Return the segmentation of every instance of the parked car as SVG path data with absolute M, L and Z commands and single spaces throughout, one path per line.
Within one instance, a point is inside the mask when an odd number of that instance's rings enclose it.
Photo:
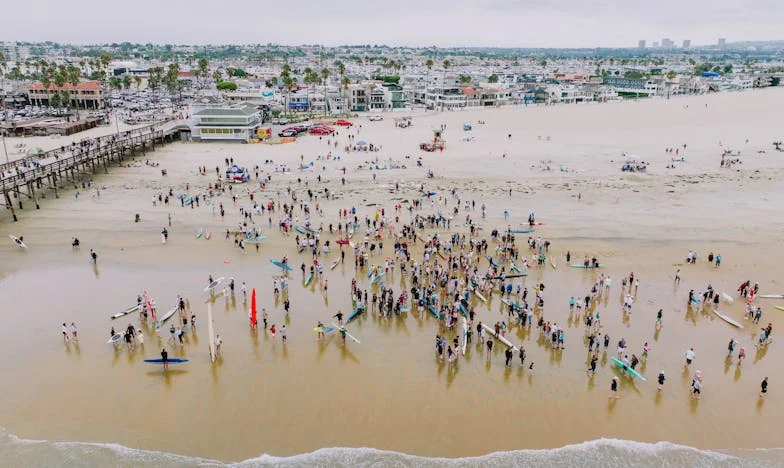
M 376 121 L 383 121 L 383 116 L 379 115 L 372 115 L 368 117 L 369 121 L 371 121 L 375 122 Z
M 336 125 L 342 126 L 346 126 L 348 127 L 353 126 L 353 123 L 349 121 L 342 119 L 340 119 L 336 121 Z
M 311 134 L 322 135 L 328 135 L 334 132 L 334 129 L 327 127 L 322 126 L 320 127 L 316 127 L 309 130 L 310 135 Z
M 278 133 L 279 138 L 280 137 L 295 137 L 299 134 L 296 130 L 292 129 L 286 129 Z

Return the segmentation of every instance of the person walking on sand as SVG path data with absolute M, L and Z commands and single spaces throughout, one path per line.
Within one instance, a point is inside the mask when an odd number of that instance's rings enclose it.
M 617 399 L 619 398 L 618 393 L 618 377 L 613 377 L 611 384 L 610 390 L 611 390 L 610 398 L 614 398 Z
M 685 354 L 685 367 L 689 367 L 692 363 L 696 355 L 693 349 L 694 348 L 689 348 Z
M 761 389 L 760 394 L 759 393 L 760 398 L 765 398 L 768 388 L 768 377 L 765 377 L 762 381 L 760 385 L 761 385 Z

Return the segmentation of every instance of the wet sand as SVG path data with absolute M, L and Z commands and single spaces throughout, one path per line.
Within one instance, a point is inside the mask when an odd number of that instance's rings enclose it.
M 198 208 L 152 207 L 151 198 L 159 190 L 183 191 L 186 182 L 202 191 L 213 177 L 198 176 L 195 167 L 206 164 L 211 175 L 227 156 L 249 167 L 269 159 L 292 166 L 327 153 L 326 140 L 310 136 L 288 145 L 171 144 L 149 156 L 168 170 L 168 178 L 152 167 L 115 168 L 95 180 L 100 189 L 43 201 L 41 211 L 21 210 L 18 224 L 2 219 L 3 234 L 23 234 L 31 249 L 23 253 L 8 243 L 0 245 L 0 304 L 4 304 L 3 374 L 0 425 L 16 435 L 40 439 L 116 442 L 127 446 L 237 461 L 265 453 L 289 455 L 326 447 L 371 447 L 429 456 L 467 456 L 502 450 L 555 447 L 602 437 L 650 441 L 665 440 L 705 448 L 777 447 L 782 424 L 780 350 L 776 343 L 757 353 L 751 343 L 759 329 L 743 320 L 740 300 L 719 309 L 747 326 L 738 332 L 712 313 L 685 309 L 688 289 L 703 290 L 709 281 L 717 291 L 732 293 L 743 280 L 759 281 L 762 293 L 784 293 L 779 283 L 781 174 L 784 162 L 769 143 L 782 135 L 776 116 L 784 98 L 780 90 L 632 103 L 527 109 L 483 110 L 416 117 L 412 129 L 394 129 L 392 121 L 364 122 L 356 139 L 382 145 L 382 152 L 343 154 L 344 129 L 337 152 L 343 161 L 327 163 L 319 185 L 316 170 L 274 174 L 269 189 L 255 193 L 264 202 L 290 186 L 303 195 L 304 181 L 344 194 L 341 199 L 321 202 L 326 216 L 313 222 L 337 223 L 337 208 L 358 207 L 360 220 L 380 203 L 390 213 L 394 198 L 417 199 L 420 183 L 444 196 L 455 186 L 464 200 L 477 200 L 477 209 L 469 214 L 483 226 L 482 237 L 507 225 L 502 212 L 509 209 L 514 224 L 524 223 L 531 210 L 546 224 L 535 233 L 551 241 L 558 268 L 534 268 L 522 284 L 545 282 L 545 318 L 566 327 L 566 350 L 555 352 L 538 340 L 538 332 L 509 331 L 512 342 L 525 345 L 536 373 L 504 368 L 500 345 L 488 365 L 480 348 L 472 347 L 452 373 L 434 357 L 432 341 L 439 328 L 433 317 L 412 311 L 400 318 L 362 317 L 348 327 L 362 342 L 341 347 L 337 335 L 320 344 L 312 328 L 338 311 L 349 312 L 352 261 L 326 273 L 330 287 L 326 301 L 315 281 L 304 289 L 298 269 L 292 273 L 290 318 L 271 297 L 272 277 L 279 271 L 266 260 L 288 254 L 294 267 L 311 259 L 295 252 L 292 240 L 269 228 L 258 255 L 252 247 L 243 255 L 220 234 L 241 219 L 226 194 L 227 217 L 223 223 L 205 203 Z M 108 316 L 132 304 L 140 290 L 147 289 L 165 311 L 184 293 L 200 325 L 185 347 L 170 353 L 192 361 L 165 373 L 141 361 L 161 351 L 153 330 L 145 328 L 145 349 L 129 353 L 106 344 L 110 328 L 139 323 L 137 313 L 111 323 Z M 595 279 L 595 273 L 564 267 L 567 249 L 579 260 L 583 254 L 598 255 L 613 280 L 611 295 L 597 307 L 612 343 L 593 380 L 585 376 L 587 365 L 582 323 L 568 312 L 568 296 L 584 297 Z M 211 367 L 207 350 L 205 295 L 201 291 L 209 274 L 236 278 L 259 290 L 259 309 L 267 307 L 272 323 L 287 323 L 289 343 L 248 331 L 247 307 L 238 291 L 234 299 L 216 298 L 213 310 L 216 331 L 224 338 L 223 358 Z M 617 372 L 608 360 L 622 336 L 638 356 L 646 340 L 652 349 L 641 371 L 649 380 L 638 384 L 621 377 L 620 400 L 607 402 L 610 380 Z M 705 383 L 699 403 L 689 397 L 690 374 L 683 374 L 683 353 L 694 345 Z M 621 317 L 621 277 L 632 271 L 642 280 L 631 318 Z M 417 145 L 445 122 L 448 144 L 444 153 L 420 153 Z M 497 293 L 487 304 L 475 303 L 479 320 L 489 324 L 506 317 Z M 653 163 L 647 175 L 620 173 L 623 150 Z M 733 336 L 748 350 L 743 368 L 725 364 L 726 344 Z M 376 157 L 407 163 L 408 170 L 354 170 L 361 162 Z M 743 153 L 740 171 L 719 168 L 720 142 Z M 667 170 L 664 148 L 685 144 L 688 162 Z M 81 344 L 65 346 L 58 333 L 62 322 L 78 324 Z M 774 301 L 758 300 L 765 312 L 761 322 L 782 326 Z M 771 377 L 771 395 L 763 402 L 756 397 L 763 376 Z M 421 214 L 447 211 L 455 205 L 450 197 L 446 206 L 424 204 Z M 158 235 L 173 212 L 170 240 L 163 246 Z M 719 270 L 703 261 L 710 250 L 723 255 Z M 662 369 L 668 377 L 663 394 L 656 393 L 655 376 Z M 682 264 L 689 248 L 701 253 L 696 266 Z M 664 308 L 664 328 L 654 331 L 657 309 Z M 100 252 L 97 269 L 87 261 L 90 247 Z M 193 236 L 199 226 L 214 234 L 210 240 Z M 69 249 L 72 235 L 83 241 L 80 253 Z M 355 273 L 362 288 L 369 288 L 366 270 Z M 338 167 L 348 166 L 347 185 L 341 186 Z M 465 232 L 462 208 L 452 229 Z M 676 268 L 683 270 L 681 286 L 672 285 Z M 386 281 L 399 293 L 400 274 Z M 488 205 L 488 218 L 480 221 L 480 203 Z M 462 124 L 486 121 L 463 133 Z M 385 256 L 391 256 L 392 240 L 385 240 Z M 425 167 L 416 167 L 413 159 L 422 155 Z M 425 179 L 427 169 L 435 170 L 436 179 Z

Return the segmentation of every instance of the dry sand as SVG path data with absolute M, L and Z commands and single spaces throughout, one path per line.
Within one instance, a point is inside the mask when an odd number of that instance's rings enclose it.
M 472 347 L 453 373 L 434 358 L 432 341 L 439 328 L 432 317 L 411 313 L 401 318 L 362 317 L 349 327 L 362 342 L 341 347 L 336 336 L 321 344 L 312 329 L 316 322 L 350 309 L 351 261 L 328 273 L 330 295 L 323 297 L 315 281 L 306 291 L 295 269 L 290 293 L 292 312 L 288 318 L 270 295 L 275 268 L 266 259 L 289 253 L 295 266 L 310 259 L 295 253 L 292 240 L 269 228 L 260 251 L 242 255 L 219 233 L 241 220 L 227 195 L 221 199 L 228 209 L 223 223 L 205 203 L 198 209 L 152 206 L 151 197 L 160 190 L 203 190 L 212 178 L 197 175 L 196 166 L 206 165 L 210 175 L 226 156 L 251 167 L 268 159 L 293 166 L 327 154 L 326 138 L 307 136 L 287 145 L 171 144 L 151 155 L 170 175 L 149 167 L 115 168 L 96 178 L 100 198 L 90 189 L 43 201 L 41 211 L 23 210 L 16 224 L 4 213 L 2 234 L 22 234 L 31 249 L 23 253 L 8 243 L 0 245 L 0 302 L 4 313 L 0 424 L 14 434 L 34 438 L 104 442 L 237 461 L 265 452 L 283 456 L 331 446 L 366 446 L 431 456 L 467 456 L 508 449 L 552 447 L 603 437 L 648 441 L 665 440 L 706 448 L 778 447 L 782 425 L 780 349 L 777 343 L 756 353 L 752 343 L 758 328 L 743 320 L 740 302 L 719 308 L 748 327 L 739 332 L 707 311 L 685 310 L 688 289 L 704 290 L 706 283 L 732 294 L 743 280 L 759 281 L 762 293 L 784 293 L 779 280 L 783 157 L 769 143 L 783 132 L 777 117 L 784 101 L 781 89 L 619 104 L 482 110 L 415 117 L 412 129 L 395 129 L 392 122 L 357 120 L 356 139 L 382 145 L 380 153 L 343 153 L 347 130 L 340 129 L 339 161 L 327 162 L 325 171 L 274 173 L 271 186 L 256 199 L 274 199 L 287 188 L 328 187 L 343 197 L 321 203 L 327 216 L 314 222 L 335 223 L 338 208 L 358 207 L 360 219 L 380 205 L 389 213 L 395 198 L 417 199 L 419 184 L 440 193 L 434 207 L 425 204 L 422 214 L 451 210 L 455 201 L 439 198 L 455 187 L 463 200 L 476 200 L 475 220 L 482 202 L 489 208 L 482 235 L 506 226 L 502 211 L 510 210 L 512 224 L 523 223 L 531 210 L 545 223 L 535 234 L 551 240 L 559 268 L 534 269 L 523 284 L 547 283 L 545 318 L 566 327 L 566 350 L 557 353 L 537 340 L 539 334 L 511 331 L 512 342 L 524 344 L 537 372 L 504 369 L 500 346 L 489 364 L 480 349 Z M 568 313 L 568 296 L 583 297 L 595 279 L 594 273 L 564 267 L 567 249 L 577 258 L 597 254 L 614 282 L 610 298 L 599 306 L 605 331 L 613 338 L 609 356 L 622 336 L 636 354 L 649 341 L 652 354 L 640 370 L 650 381 L 638 384 L 622 378 L 619 401 L 607 401 L 613 365 L 603 358 L 596 378 L 587 378 L 583 325 Z M 139 322 L 136 314 L 112 323 L 107 317 L 133 303 L 140 290 L 147 289 L 165 311 L 183 293 L 201 322 L 197 334 L 173 354 L 192 361 L 165 374 L 141 360 L 159 355 L 160 345 L 152 330 L 145 328 L 145 349 L 129 353 L 106 344 L 110 328 Z M 215 300 L 214 323 L 224 342 L 222 360 L 209 365 L 203 288 L 209 275 L 233 277 L 259 290 L 259 308 L 269 309 L 271 322 L 289 327 L 289 345 L 247 329 L 247 306 L 240 295 Z M 689 398 L 690 374 L 683 372 L 683 353 L 694 345 L 705 382 L 701 401 Z M 622 319 L 620 278 L 632 271 L 642 280 L 632 317 Z M 442 153 L 421 153 L 417 145 L 446 123 L 447 149 Z M 620 173 L 624 150 L 652 163 L 647 175 Z M 748 350 L 743 368 L 725 364 L 726 344 L 733 336 Z M 740 170 L 719 169 L 720 143 L 743 153 Z M 381 171 L 356 170 L 362 161 L 376 158 L 406 163 L 409 169 Z M 479 319 L 487 323 L 502 319 L 498 295 L 485 304 L 476 302 Z M 664 149 L 687 143 L 686 162 L 668 170 Z M 62 321 L 79 325 L 80 345 L 64 346 L 59 334 Z M 783 324 L 773 302 L 760 302 L 775 333 Z M 169 243 L 162 245 L 158 237 L 170 211 L 174 220 Z M 771 395 L 764 402 L 756 397 L 763 376 L 771 377 Z M 723 254 L 719 270 L 704 263 L 708 250 Z M 682 264 L 688 249 L 697 249 L 702 257 L 696 266 Z M 656 393 L 655 377 L 660 369 L 668 376 L 663 394 Z M 655 332 L 655 313 L 664 308 L 664 328 Z M 199 226 L 213 233 L 212 240 L 194 238 Z M 89 265 L 89 248 L 99 251 L 98 268 Z M 81 253 L 69 249 L 72 235 L 82 240 Z M 671 276 L 680 267 L 683 283 L 674 287 Z M 355 273 L 363 288 L 368 288 L 365 270 Z M 400 292 L 399 273 L 386 282 Z M 348 167 L 346 186 L 339 185 L 342 166 Z M 474 124 L 471 133 L 461 130 L 465 122 Z M 133 213 L 141 213 L 142 223 L 133 224 Z

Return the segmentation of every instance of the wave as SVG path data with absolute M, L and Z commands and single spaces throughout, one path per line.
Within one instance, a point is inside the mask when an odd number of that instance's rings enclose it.
M 163 452 L 130 448 L 117 444 L 78 442 L 63 442 L 23 439 L 0 429 L 0 458 L 5 466 L 47 466 L 102 467 L 106 466 L 127 467 L 157 467 L 161 466 L 188 467 L 236 467 L 240 468 L 262 466 L 291 467 L 460 467 L 495 466 L 556 467 L 663 467 L 779 467 L 784 465 L 784 449 L 763 449 L 728 451 L 703 450 L 667 442 L 647 443 L 614 439 L 600 439 L 553 449 L 521 450 L 498 452 L 480 456 L 461 458 L 431 458 L 369 448 L 324 448 L 309 453 L 285 457 L 279 457 L 266 454 L 245 461 L 230 463 Z

